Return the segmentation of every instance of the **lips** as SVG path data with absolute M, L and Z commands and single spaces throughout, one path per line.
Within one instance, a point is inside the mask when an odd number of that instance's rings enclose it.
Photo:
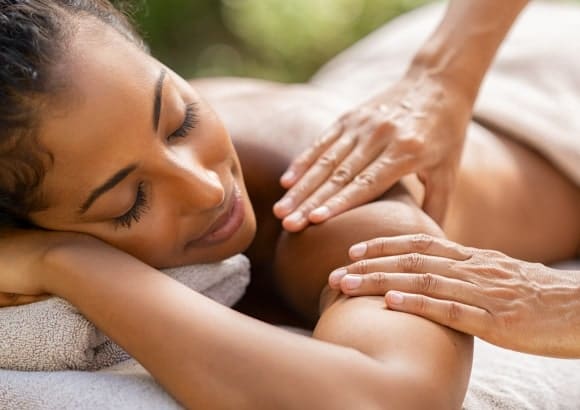
M 195 247 L 199 247 L 218 244 L 225 241 L 231 237 L 238 231 L 242 224 L 245 216 L 244 211 L 242 195 L 238 186 L 235 184 L 229 198 L 228 203 L 224 211 L 202 236 L 188 242 L 185 248 Z

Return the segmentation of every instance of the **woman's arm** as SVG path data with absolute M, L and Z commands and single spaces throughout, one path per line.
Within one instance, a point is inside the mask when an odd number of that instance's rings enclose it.
M 419 361 L 413 366 L 401 366 L 405 361 L 384 357 L 381 342 L 392 330 L 379 300 L 353 303 L 348 309 L 351 314 L 365 319 L 356 324 L 338 317 L 346 311 L 346 303 L 335 312 L 328 308 L 318 332 L 321 337 L 355 347 L 349 348 L 293 335 L 237 313 L 198 294 L 143 263 L 103 243 L 88 238 L 73 245 L 57 247 L 45 255 L 47 270 L 47 290 L 67 299 L 101 329 L 145 366 L 160 383 L 178 400 L 188 408 L 318 408 L 424 408 L 429 403 L 444 408 L 460 407 L 462 397 L 442 394 L 427 398 L 416 391 L 424 386 L 429 392 L 436 377 L 423 371 Z M 470 350 L 451 346 L 444 354 L 468 356 Z M 349 336 L 350 331 L 359 334 L 355 339 Z

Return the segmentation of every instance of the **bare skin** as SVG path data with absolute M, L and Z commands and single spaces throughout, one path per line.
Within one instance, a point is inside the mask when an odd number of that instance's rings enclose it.
M 109 219 L 129 207 L 138 178 L 112 195 L 97 221 L 77 223 L 74 230 L 84 235 L 56 243 L 40 258 L 49 269 L 34 292 L 44 291 L 65 297 L 148 368 L 164 387 L 187 407 L 238 408 L 275 407 L 302 408 L 382 408 L 386 403 L 393 408 L 460 408 L 470 369 L 471 338 L 417 317 L 384 310 L 382 298 L 367 297 L 352 299 L 329 294 L 323 298 L 324 310 L 314 336 L 331 344 L 290 335 L 224 308 L 180 286 L 127 253 L 156 266 L 209 260 L 248 244 L 252 232 L 251 225 L 242 237 L 233 236 L 215 248 L 176 255 L 166 243 L 183 243 L 183 237 L 173 235 L 155 218 L 141 223 L 147 234 L 113 230 Z M 302 150 L 338 111 L 348 107 L 328 102 L 328 95 L 315 97 L 316 91 L 267 85 L 266 89 L 247 89 L 234 99 L 235 90 L 222 100 L 200 85 L 201 93 L 207 96 L 223 117 L 236 142 L 250 197 L 257 206 L 258 231 L 256 244 L 247 253 L 264 274 L 274 271 L 281 291 L 294 308 L 311 319 L 316 315 L 320 293 L 330 270 L 347 262 L 347 249 L 353 243 L 373 236 L 423 232 L 441 236 L 441 232 L 404 190 L 393 191 L 383 200 L 365 205 L 299 235 L 285 235 L 268 211 L 279 196 L 278 178 L 297 150 Z M 208 215 L 219 214 L 228 182 L 236 173 L 234 155 L 227 145 L 214 143 L 204 137 L 223 138 L 223 128 L 208 109 L 200 119 L 204 132 L 191 131 L 185 144 L 163 149 L 147 140 L 154 137 L 150 123 L 153 89 L 160 64 L 127 47 L 115 36 L 114 47 L 91 47 L 95 58 L 84 66 L 88 78 L 99 78 L 103 61 L 124 61 L 117 75 L 79 84 L 81 95 L 89 94 L 96 125 L 124 128 L 123 141 L 130 149 L 111 151 L 120 139 L 104 132 L 90 151 L 75 150 L 58 139 L 63 130 L 74 128 L 65 122 L 84 123 L 86 106 L 80 103 L 65 118 L 57 117 L 45 136 L 46 144 L 58 148 L 62 164 L 76 163 L 75 173 L 100 181 L 130 159 L 125 155 L 138 155 L 146 167 L 139 172 L 161 185 L 164 194 L 150 203 L 149 216 L 172 213 L 171 223 L 187 226 L 192 234 L 206 230 Z M 44 215 L 35 215 L 39 225 L 55 222 L 50 213 L 62 215 L 77 209 L 85 186 L 60 186 L 66 178 L 65 168 L 52 170 L 52 196 L 60 201 Z M 159 129 L 174 130 L 183 114 L 183 99 L 193 98 L 205 107 L 179 79 L 173 77 L 166 95 L 176 97 L 166 104 Z M 554 173 L 545 194 L 554 196 L 558 217 L 567 217 L 579 201 L 568 189 L 570 184 Z M 578 220 L 571 216 L 559 234 L 563 251 L 545 238 L 546 255 L 553 257 L 576 249 Z M 135 97 L 130 111 L 121 109 L 137 91 L 129 87 L 137 79 L 142 80 L 143 98 Z M 91 43 L 112 33 L 88 30 L 82 32 Z M 191 192 L 189 212 L 180 207 L 182 192 Z M 137 241 L 158 236 L 159 252 L 146 242 L 141 248 Z M 505 184 L 502 192 L 510 192 L 511 174 L 492 183 Z M 528 158 L 531 165 L 551 169 L 542 159 Z M 198 196 L 204 187 L 216 196 Z M 88 233 L 114 246 L 83 236 Z M 349 389 L 338 389 L 347 377 Z M 64 227 L 50 226 L 54 230 L 72 230 Z M 172 334 L 172 343 L 167 343 L 167 334 Z M 498 209 L 495 218 L 504 217 Z M 69 188 L 71 196 L 61 192 Z
M 442 230 L 449 239 L 471 246 L 496 249 L 515 257 L 530 261 L 549 263 L 575 256 L 580 246 L 580 217 L 576 212 L 580 203 L 580 194 L 574 184 L 559 173 L 544 159 L 532 151 L 473 122 L 469 127 L 456 188 L 450 202 L 449 217 Z M 243 162 L 247 161 L 246 172 L 250 194 L 255 204 L 265 204 L 257 209 L 257 214 L 262 209 L 264 213 L 259 219 L 267 222 L 267 230 L 258 228 L 258 236 L 262 235 L 267 241 L 278 236 L 281 229 L 266 207 L 281 191 L 274 177 L 302 146 L 308 146 L 313 133 L 326 127 L 333 117 L 348 109 L 348 104 L 321 91 L 302 86 L 284 86 L 261 82 L 230 80 L 200 80 L 192 84 L 209 99 L 226 123 L 231 132 Z M 416 180 L 408 179 L 404 183 L 418 203 L 422 202 L 422 189 Z M 229 94 L 225 97 L 222 91 L 227 89 Z M 269 127 L 274 122 L 278 128 Z
M 53 293 L 65 298 L 142 363 L 175 398 L 189 408 L 354 408 L 423 408 L 428 404 L 440 408 L 460 408 L 466 390 L 471 362 L 471 338 L 449 329 L 409 315 L 384 312 L 381 298 L 350 299 L 329 294 L 314 339 L 293 336 L 220 306 L 160 274 L 154 267 L 218 260 L 244 250 L 254 236 L 254 216 L 245 189 L 238 160 L 222 124 L 202 98 L 180 78 L 102 24 L 83 20 L 67 57 L 67 68 L 76 73 L 72 86 L 44 113 L 39 140 L 55 156 L 42 187 L 50 206 L 30 217 L 37 225 L 53 232 L 13 232 L 0 250 L 2 261 L 15 254 L 21 262 L 5 268 L 0 289 L 15 294 Z M 400 225 L 395 220 L 373 227 L 372 235 L 422 231 L 439 236 L 439 228 L 415 206 L 389 198 L 382 203 L 369 205 L 370 214 L 364 206 L 318 230 L 317 235 L 335 235 L 368 218 L 368 226 L 383 205 L 395 215 L 408 215 Z M 334 266 L 344 262 L 350 241 L 371 237 L 362 230 L 357 238 L 343 235 L 344 243 L 327 244 L 328 257 L 310 267 L 312 280 L 303 280 L 305 297 L 316 299 L 311 313 L 317 316 L 318 298 L 325 284 L 319 280 Z M 305 248 L 306 241 L 268 241 L 254 249 L 275 258 L 262 260 L 249 251 L 257 266 L 287 257 L 311 258 L 314 248 Z M 214 223 L 230 213 L 233 186 L 238 194 L 243 223 L 227 235 L 211 241 Z M 248 171 L 248 186 L 255 187 L 264 181 L 252 179 L 252 167 L 286 166 L 273 160 L 276 152 L 271 151 L 265 161 L 248 162 L 241 140 L 240 154 Z M 181 134 L 190 103 L 196 103 L 196 123 Z M 389 336 L 394 328 L 423 342 L 412 344 Z M 111 175 L 123 176 L 110 190 L 98 189 Z M 348 374 L 353 380 L 348 389 L 336 390 Z M 143 202 L 138 214 L 125 215 Z M 160 94 L 161 105 L 153 103 Z M 159 117 L 153 110 L 160 105 Z

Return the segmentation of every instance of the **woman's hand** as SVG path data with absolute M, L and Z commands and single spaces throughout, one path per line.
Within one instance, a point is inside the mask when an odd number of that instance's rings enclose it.
M 78 240 L 79 234 L 51 232 L 36 230 L 11 230 L 0 233 L 0 307 L 12 306 L 32 303 L 48 297 L 45 282 L 47 271 L 49 267 L 46 262 L 46 256 L 49 251 L 70 241 Z
M 580 272 L 575 272 L 552 269 L 540 264 L 529 263 L 511 258 L 499 252 L 465 247 L 449 241 L 424 235 L 413 235 L 378 239 L 352 246 L 349 253 L 355 263 L 332 273 L 329 279 L 330 287 L 351 296 L 366 295 L 384 295 L 388 308 L 418 315 L 463 332 L 474 335 L 499 346 L 524 352 L 559 357 L 580 357 Z
M 442 222 L 450 193 L 453 188 L 466 130 L 472 111 L 470 100 L 455 85 L 432 79 L 428 74 L 409 74 L 391 89 L 344 116 L 310 148 L 301 154 L 291 165 L 281 179 L 281 184 L 290 191 L 274 206 L 274 214 L 283 220 L 284 228 L 290 231 L 300 231 L 310 223 L 320 223 L 335 215 L 377 198 L 384 193 L 405 175 L 416 173 L 425 186 L 425 196 L 423 206 L 426 212 L 438 222 Z

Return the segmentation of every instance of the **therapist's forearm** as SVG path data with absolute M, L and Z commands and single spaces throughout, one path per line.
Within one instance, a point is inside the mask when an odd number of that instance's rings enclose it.
M 465 94 L 467 101 L 473 104 L 477 96 L 481 84 L 501 44 L 518 16 L 527 4 L 529 0 L 451 0 L 444 18 L 434 33 L 416 55 L 410 69 L 411 73 L 425 74 L 439 79 Z

